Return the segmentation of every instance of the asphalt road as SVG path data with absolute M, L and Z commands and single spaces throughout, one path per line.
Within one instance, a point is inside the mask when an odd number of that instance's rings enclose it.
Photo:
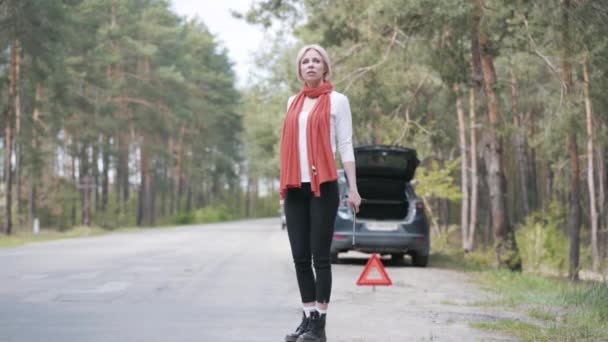
M 0 250 L 0 342 L 167 341 L 227 342 L 282 341 L 285 334 L 299 324 L 300 312 L 299 296 L 285 230 L 281 231 L 278 219 L 259 220 L 146 230 L 95 237 L 56 241 Z M 422 269 L 409 266 L 407 259 L 400 264 L 386 267 L 394 286 L 371 288 L 354 285 L 365 264 L 365 255 L 352 253 L 345 256 L 342 263 L 334 266 L 334 289 L 328 315 L 328 341 L 386 342 L 397 341 L 505 341 L 513 338 L 471 328 L 469 322 L 513 318 L 515 314 L 467 304 L 490 298 L 490 294 L 484 293 L 462 273 L 430 267 Z

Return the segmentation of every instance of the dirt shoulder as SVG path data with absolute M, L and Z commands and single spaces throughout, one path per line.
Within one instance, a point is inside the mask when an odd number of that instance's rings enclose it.
M 505 319 L 526 321 L 530 319 L 524 314 L 510 311 L 503 308 L 479 304 L 495 301 L 499 296 L 485 291 L 472 279 L 473 275 L 458 271 L 439 268 L 431 266 L 424 268 L 410 267 L 408 258 L 396 265 L 392 265 L 388 260 L 384 261 L 387 272 L 393 282 L 393 286 L 387 287 L 362 287 L 354 285 L 366 262 L 364 254 L 350 253 L 342 256 L 342 262 L 334 267 L 334 287 L 328 325 L 328 339 L 332 341 L 359 341 L 363 342 L 384 341 L 515 341 L 516 337 L 473 328 L 470 323 L 481 322 L 494 322 Z

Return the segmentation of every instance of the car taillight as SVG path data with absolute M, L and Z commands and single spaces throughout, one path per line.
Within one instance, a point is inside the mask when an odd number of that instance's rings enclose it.
M 339 234 L 334 234 L 334 240 L 346 240 L 347 238 L 347 236 Z
M 416 209 L 423 210 L 424 208 L 424 203 L 422 202 L 417 202 L 416 205 Z

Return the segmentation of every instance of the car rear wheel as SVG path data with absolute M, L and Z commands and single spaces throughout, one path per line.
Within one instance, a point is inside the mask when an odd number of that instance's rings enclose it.
M 403 253 L 392 253 L 391 256 L 391 262 L 394 263 L 400 263 L 402 261 L 405 254 Z
M 427 255 L 421 255 L 417 253 L 411 253 L 410 255 L 412 260 L 412 264 L 417 267 L 426 267 L 428 263 L 429 256 Z

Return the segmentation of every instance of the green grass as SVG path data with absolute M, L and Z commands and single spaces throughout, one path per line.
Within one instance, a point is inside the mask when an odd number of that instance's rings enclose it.
M 474 322 L 470 325 L 476 328 L 514 335 L 518 337 L 518 341 L 530 342 L 547 341 L 565 341 L 569 342 L 586 341 L 607 341 L 606 333 L 599 331 L 600 328 L 591 327 L 590 324 L 580 325 L 574 327 L 567 322 L 561 323 L 550 322 L 544 326 L 533 324 L 526 322 L 508 319 L 492 322 Z
M 107 228 L 78 226 L 64 230 L 50 229 L 41 229 L 38 235 L 34 235 L 31 229 L 21 228 L 16 228 L 10 236 L 0 232 L 0 248 L 12 247 L 16 247 L 31 243 L 36 243 L 62 239 L 76 238 L 103 235 L 119 232 L 138 231 L 144 229 L 154 229 L 171 228 L 181 226 L 188 224 L 213 223 L 228 221 L 236 218 L 230 217 L 221 217 L 206 217 L 195 222 L 186 221 L 182 222 L 174 220 L 160 221 L 155 226 L 145 227 L 129 227 Z
M 445 300 L 445 299 L 440 301 L 440 304 L 445 305 L 459 306 L 460 304 L 454 301 L 450 300 Z
M 549 321 L 555 321 L 557 317 L 556 315 L 543 309 L 539 308 L 533 308 L 528 311 L 528 313 L 530 317 L 538 320 Z
M 103 235 L 119 231 L 121 232 L 133 230 L 137 228 L 124 228 L 109 230 L 96 227 L 90 227 L 79 226 L 63 231 L 42 229 L 38 235 L 34 235 L 30 230 L 16 229 L 12 234 L 8 236 L 4 234 L 0 235 L 0 248 L 12 247 L 16 247 L 31 243 L 36 243 L 62 239 L 86 237 Z
M 571 282 L 566 279 L 549 277 L 528 273 L 518 273 L 496 269 L 492 264 L 491 253 L 486 251 L 467 254 L 454 250 L 432 253 L 430 260 L 432 266 L 450 268 L 472 273 L 474 280 L 480 284 L 483 289 L 496 293 L 501 297 L 497 299 L 467 304 L 481 306 L 503 307 L 525 313 L 530 317 L 530 321 L 509 320 L 500 320 L 493 322 L 469 322 L 473 327 L 515 335 L 522 341 L 608 341 L 608 283 Z
M 429 259 L 430 267 L 454 269 L 465 271 L 482 271 L 490 268 L 491 262 L 486 255 L 472 254 L 466 254 L 462 252 L 453 252 L 437 251 L 439 252 L 432 251 L 432 255 Z
M 538 326 L 528 323 L 520 321 L 509 319 L 505 319 L 494 322 L 477 322 L 471 323 L 471 326 L 480 329 L 494 331 L 513 335 L 517 335 L 521 340 L 530 341 L 535 341 L 535 335 L 530 333 L 538 329 Z

